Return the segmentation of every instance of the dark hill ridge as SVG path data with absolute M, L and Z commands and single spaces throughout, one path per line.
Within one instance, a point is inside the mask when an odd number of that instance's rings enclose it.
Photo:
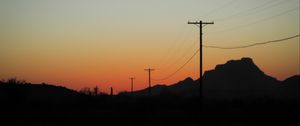
M 166 85 L 158 84 L 156 85 L 152 87 L 151 86 L 151 91 L 153 95 L 160 95 L 162 91 L 166 89 L 168 87 Z M 137 96 L 148 96 L 148 88 L 145 89 L 137 91 L 134 92 L 134 95 Z M 125 94 L 128 95 L 130 94 Z
M 189 77 L 185 79 L 186 80 L 181 81 L 176 84 L 174 84 L 167 87 L 171 89 L 171 92 L 178 94 L 180 96 L 188 97 L 191 96 L 197 96 L 198 94 L 199 85 L 195 84 L 195 81 L 191 78 Z
M 275 88 L 276 92 L 279 92 L 279 96 L 277 96 L 281 99 L 286 99 L 284 100 L 293 99 L 300 99 L 300 75 L 296 75 L 291 77 L 283 81 L 282 82 L 280 85 Z
M 164 84 L 158 84 L 152 87 L 151 88 L 151 94 L 152 96 L 167 95 L 173 95 L 186 97 L 187 96 L 194 96 L 198 95 L 196 92 L 197 89 L 198 91 L 198 85 L 196 85 L 194 80 L 191 78 L 189 77 L 184 80 L 180 81 L 179 82 L 168 86 Z M 149 95 L 148 89 L 150 88 L 146 88 L 141 90 L 135 91 L 134 90 L 133 95 L 138 97 L 143 96 L 149 96 L 148 93 Z M 132 95 L 128 92 L 122 93 L 118 94 L 120 95 Z
M 284 80 L 282 84 L 284 85 L 282 86 L 290 86 L 294 88 L 300 88 L 300 83 L 299 85 L 300 79 L 300 75 L 295 75 L 291 77 L 290 77 L 285 80 Z
M 230 60 L 224 64 L 218 65 L 213 70 L 205 71 L 203 78 L 203 83 L 204 97 L 208 99 L 240 99 L 263 98 L 275 98 L 284 97 L 283 95 L 293 98 L 299 98 L 299 94 L 296 93 L 300 91 L 300 85 L 299 80 L 300 76 L 294 76 L 282 82 L 272 77 L 267 75 L 257 67 L 251 58 L 243 58 L 239 60 Z M 161 85 L 152 87 L 152 95 L 157 96 L 163 94 L 168 94 L 185 97 L 188 96 L 195 96 L 199 95 L 199 79 L 194 81 L 194 80 L 190 78 L 186 78 L 186 79 L 175 84 L 169 86 Z M 135 96 L 148 96 L 148 88 L 134 92 Z M 294 90 L 292 95 L 286 90 Z M 124 93 L 121 95 L 130 95 L 125 93 Z
M 25 102 L 34 101 L 61 101 L 76 100 L 80 98 L 81 94 L 73 90 L 68 89 L 64 87 L 51 85 L 49 84 L 16 84 L 2 83 L 4 84 L 0 84 L 0 99 L 4 100 L 15 101 L 21 101 Z

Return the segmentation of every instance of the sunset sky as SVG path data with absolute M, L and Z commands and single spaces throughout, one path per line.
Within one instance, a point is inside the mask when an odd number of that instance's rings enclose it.
M 204 34 L 203 39 L 205 45 L 230 46 L 236 46 L 279 39 L 299 34 L 299 0 L 0 0 L 0 80 L 14 77 L 34 83 L 47 83 L 64 86 L 73 89 L 78 90 L 84 87 L 93 87 L 97 85 L 101 91 L 108 92 L 111 86 L 117 92 L 131 89 L 129 77 L 135 77 L 135 90 L 146 88 L 148 84 L 148 73 L 143 70 L 149 67 L 153 68 L 152 77 L 158 79 L 169 75 L 189 59 L 199 47 L 199 30 L 196 26 L 187 24 L 188 21 L 214 21 L 214 25 L 207 25 L 203 29 Z M 281 80 L 299 73 L 299 37 L 281 42 L 241 49 L 227 50 L 204 48 L 204 70 L 212 69 L 218 64 L 222 64 L 231 59 L 239 59 L 243 57 L 251 57 L 258 66 L 267 74 Z M 175 75 L 165 81 L 153 81 L 153 84 L 172 84 L 189 77 L 195 79 L 199 78 L 199 53 L 191 62 Z

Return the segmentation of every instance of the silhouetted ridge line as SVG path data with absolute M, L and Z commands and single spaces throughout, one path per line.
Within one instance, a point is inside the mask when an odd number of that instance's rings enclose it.
M 74 90 L 69 89 L 65 87 L 52 85 L 43 83 L 41 84 L 21 83 L 15 83 L 11 81 L 7 81 L 9 82 L 0 82 L 0 100 L 6 101 L 9 102 L 9 101 L 13 102 L 22 101 L 26 102 L 35 101 L 45 101 L 49 102 L 58 101 L 69 101 L 81 99 L 83 95 Z
M 225 49 L 234 49 L 245 48 L 254 46 L 267 44 L 272 43 L 280 42 L 291 39 L 295 38 L 300 36 L 299 34 L 297 35 L 296 35 L 289 37 L 276 40 L 274 40 L 263 42 L 255 43 L 247 45 L 240 46 L 228 47 L 215 46 L 207 45 L 203 45 L 203 47 L 210 48 Z

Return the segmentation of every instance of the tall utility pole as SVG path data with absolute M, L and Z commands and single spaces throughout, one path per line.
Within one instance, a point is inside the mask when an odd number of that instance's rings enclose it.
M 154 71 L 156 69 L 151 69 L 150 67 L 147 69 L 145 69 L 143 70 L 148 71 L 149 77 L 149 89 L 148 87 L 149 96 L 151 96 L 151 71 Z
M 199 27 L 200 33 L 200 79 L 199 77 L 200 81 L 199 79 L 200 83 L 200 87 L 199 85 L 200 89 L 200 101 L 202 106 L 202 101 L 203 97 L 202 99 L 203 91 L 202 92 L 203 84 L 203 77 L 202 72 L 203 74 L 203 70 L 202 55 L 203 57 L 202 45 L 203 41 L 202 43 L 202 35 L 203 35 L 202 31 L 203 25 L 214 24 L 214 22 L 202 22 L 201 19 L 198 23 L 198 21 L 192 22 L 188 21 L 188 24 L 193 24 Z
M 131 95 L 133 95 L 133 80 L 136 78 L 133 77 L 128 78 L 131 80 Z

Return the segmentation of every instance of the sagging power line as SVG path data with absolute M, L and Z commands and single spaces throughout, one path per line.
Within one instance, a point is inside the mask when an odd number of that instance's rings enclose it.
M 171 57 L 172 57 L 177 54 L 177 53 L 182 51 L 182 49 L 181 47 L 183 47 L 185 42 L 186 43 L 191 40 L 187 39 L 191 37 L 190 36 L 192 29 L 186 30 L 185 30 L 182 28 L 178 31 L 184 31 L 182 34 L 182 36 L 178 33 L 175 38 L 177 38 L 173 41 L 169 41 L 168 44 L 169 45 L 167 49 L 166 47 L 166 51 L 165 55 L 161 55 L 161 57 L 159 61 L 161 61 L 160 63 L 163 69 L 164 68 L 170 66 L 169 64 L 173 62 L 169 62 L 171 61 Z
M 186 65 L 192 60 L 195 55 L 196 57 L 196 55 L 200 50 L 199 48 L 198 51 L 197 49 L 195 53 L 194 51 L 194 54 L 182 65 L 174 72 L 167 76 L 163 78 L 157 79 L 153 79 L 151 80 L 160 81 L 168 79 L 174 75 L 178 72 L 183 68 L 186 66 L 184 65 Z
M 295 38 L 300 36 L 300 34 L 296 35 L 293 36 L 280 39 L 274 40 L 263 42 L 254 43 L 247 45 L 238 46 L 228 47 L 217 46 L 207 45 L 203 45 L 203 47 L 209 48 L 224 49 L 237 49 L 250 47 L 254 46 L 267 44 L 272 43 L 280 42 L 291 39 Z
M 253 43 L 248 45 L 237 46 L 231 47 L 225 47 L 217 46 L 207 45 L 203 45 L 203 47 L 207 48 L 224 49 L 235 49 L 246 48 L 262 45 L 273 43 L 283 42 L 284 41 L 295 38 L 300 37 L 300 34 L 298 34 L 296 35 L 280 39 L 268 41 L 262 42 Z M 196 50 L 190 58 L 174 72 L 163 78 L 157 79 L 151 79 L 157 81 L 161 81 L 166 80 L 172 77 L 173 76 L 188 64 L 194 57 L 199 51 L 201 49 L 197 49 L 199 50 Z

